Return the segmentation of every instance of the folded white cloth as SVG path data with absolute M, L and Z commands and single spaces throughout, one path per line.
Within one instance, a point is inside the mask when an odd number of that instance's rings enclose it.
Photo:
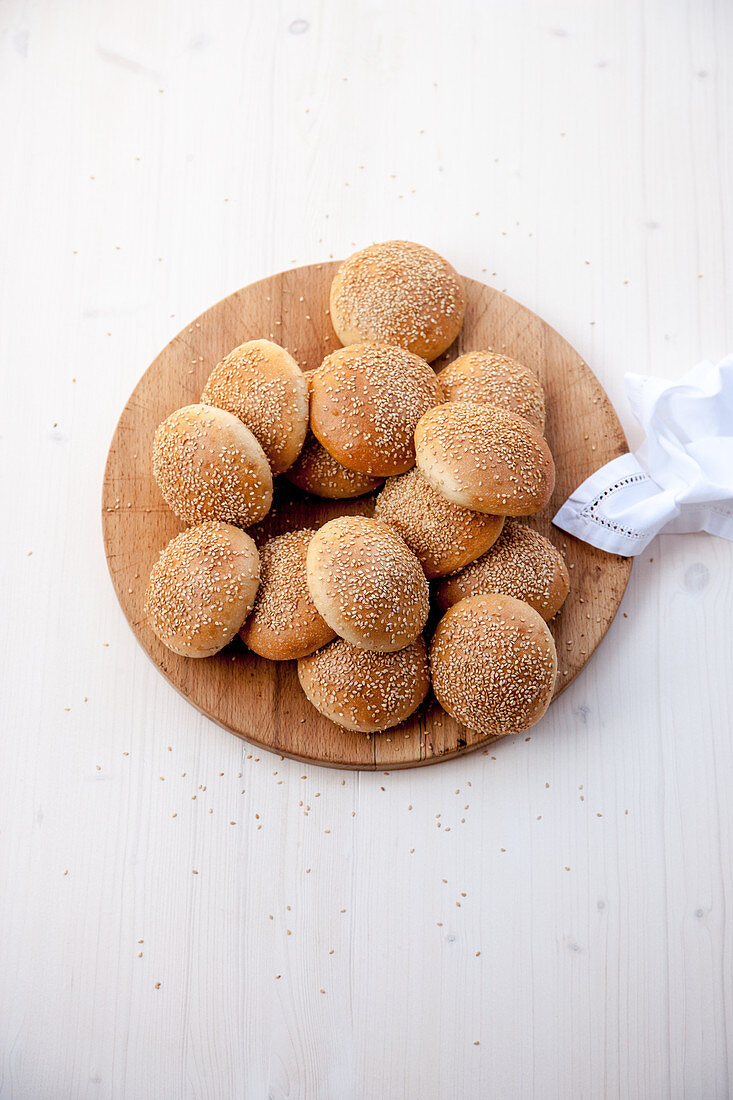
M 603 550 L 628 556 L 641 553 L 657 533 L 686 533 L 703 530 L 733 540 L 733 354 L 714 364 L 710 361 L 701 362 L 676 382 L 629 373 L 624 378 L 632 411 L 646 433 L 646 440 L 636 454 L 626 454 L 606 464 L 575 490 L 553 519 L 558 527 Z

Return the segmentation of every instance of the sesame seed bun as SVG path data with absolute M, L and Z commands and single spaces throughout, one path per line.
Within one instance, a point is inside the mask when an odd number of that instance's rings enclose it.
M 427 577 L 434 578 L 452 573 L 478 558 L 495 542 L 501 531 L 504 521 L 503 517 L 479 513 L 457 506 L 440 494 L 428 483 L 416 466 L 404 475 L 388 479 L 376 500 L 374 517 L 394 527 L 419 560 Z
M 355 253 L 341 265 L 332 283 L 330 301 L 332 324 L 342 344 L 347 345 L 363 340 L 399 345 L 429 361 L 435 359 L 455 340 L 461 328 L 465 311 L 465 291 L 461 278 L 448 262 L 429 248 L 411 242 L 398 240 L 375 244 Z
M 381 731 L 395 726 L 414 712 L 425 698 L 430 685 L 426 647 L 420 636 L 407 647 L 392 653 L 371 652 L 351 645 L 341 638 L 315 653 L 298 661 L 298 676 L 304 693 L 317 710 L 338 725 L 347 729 L 367 733 Z
M 315 436 L 309 431 L 300 454 L 292 466 L 286 471 L 285 476 L 290 482 L 302 490 L 322 498 L 335 499 L 347 499 L 357 497 L 373 491 L 382 484 L 382 479 L 348 469 L 342 465 L 326 451 Z
M 152 569 L 143 607 L 155 635 L 170 649 L 181 656 L 201 658 L 215 654 L 232 640 L 253 606 L 259 581 L 259 555 L 253 540 L 242 530 L 226 523 L 210 521 L 184 531 L 169 542 Z
M 557 658 L 553 639 L 542 617 L 527 604 L 511 597 L 489 594 L 463 599 L 449 610 L 438 624 L 430 649 L 430 663 L 434 694 L 445 711 L 472 730 L 491 736 L 522 732 L 536 723 L 546 711 L 552 697 L 557 673 Z
M 260 339 L 247 342 L 237 347 L 214 368 L 202 393 L 201 402 L 224 409 L 239 418 L 253 433 L 262 447 L 274 475 L 281 473 L 295 461 L 303 445 L 308 425 L 308 386 L 298 364 L 286 350 L 269 340 Z
M 418 423 L 415 434 L 417 465 L 431 485 L 455 504 L 481 512 L 511 516 L 532 514 L 541 510 L 549 500 L 555 483 L 555 469 L 551 453 L 542 435 L 525 419 L 503 409 L 466 402 L 442 404 L 428 411 Z
M 286 478 L 303 491 L 328 499 L 350 499 L 372 491 L 382 483 L 382 479 L 363 474 L 343 466 L 331 455 L 326 451 L 312 432 L 308 431 L 300 455 L 286 473 Z M 309 370 L 303 373 L 310 397 L 315 370 Z
M 453 361 L 437 375 L 447 401 L 467 401 L 499 407 L 522 416 L 542 433 L 545 425 L 545 402 L 542 386 L 535 374 L 521 363 L 505 355 L 490 350 L 469 352 Z
M 516 521 L 507 520 L 500 536 L 488 552 L 461 571 L 438 585 L 435 594 L 437 605 L 444 611 L 465 597 L 490 593 L 503 594 L 524 600 L 548 622 L 559 610 L 568 594 L 570 584 L 568 570 L 561 554 L 552 543 L 538 532 Z
M 314 373 L 311 382 L 311 429 L 322 445 L 339 463 L 355 471 L 377 477 L 396 475 L 410 469 L 415 463 L 414 430 L 424 412 L 443 402 L 443 394 L 435 374 L 425 361 L 402 348 L 381 344 L 358 343 L 331 353 Z
M 308 588 L 313 602 L 321 615 L 335 632 L 356 647 L 382 652 L 393 652 L 407 646 L 421 633 L 427 618 L 429 607 L 429 586 L 419 562 L 398 534 L 386 524 L 361 516 L 343 516 L 328 522 L 314 535 L 307 552 L 306 573 Z
M 269 510 L 272 500 L 272 475 L 263 450 L 251 431 L 231 413 L 203 404 L 194 404 L 179 409 L 162 422 L 156 431 L 153 447 L 153 471 L 155 479 L 167 504 L 178 517 L 191 524 L 213 519 L 244 526 L 260 521 Z
M 315 530 L 301 529 L 270 539 L 260 549 L 260 583 L 255 603 L 251 613 L 239 632 L 240 638 L 254 653 L 271 660 L 291 660 L 306 656 L 335 638 L 335 634 L 318 613 L 308 591 L 305 570 L 307 549 Z

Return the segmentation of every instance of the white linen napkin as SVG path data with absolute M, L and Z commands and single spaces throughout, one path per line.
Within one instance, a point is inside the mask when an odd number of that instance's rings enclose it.
M 658 533 L 686 533 L 703 530 L 733 540 L 733 354 L 714 364 L 709 360 L 696 365 L 676 382 L 627 372 L 624 380 L 632 411 L 647 435 L 639 451 L 618 457 L 594 473 L 568 499 L 553 518 L 556 526 L 601 549 L 626 556 L 639 555 Z

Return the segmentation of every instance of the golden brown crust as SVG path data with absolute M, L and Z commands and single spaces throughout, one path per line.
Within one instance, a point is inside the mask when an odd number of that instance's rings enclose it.
M 337 636 L 318 613 L 308 591 L 305 568 L 308 545 L 315 531 L 311 529 L 301 529 L 268 540 L 260 549 L 260 583 L 253 609 L 239 632 L 240 638 L 254 653 L 271 660 L 291 660 L 306 656 L 333 640 Z
M 523 417 L 542 433 L 545 425 L 545 403 L 543 390 L 540 381 L 532 371 L 516 360 L 491 350 L 469 352 L 448 364 L 437 376 L 442 388 L 446 401 L 470 401 L 475 403 L 500 407 Z
M 434 578 L 452 573 L 478 558 L 495 542 L 501 532 L 504 521 L 503 517 L 478 513 L 455 505 L 433 489 L 416 466 L 406 473 L 387 481 L 376 500 L 374 517 L 394 527 L 419 560 L 427 577 Z
M 352 255 L 339 268 L 331 286 L 330 305 L 333 326 L 342 344 L 347 345 L 361 341 L 381 342 L 404 347 L 430 362 L 448 348 L 460 331 L 465 311 L 465 290 L 461 278 L 446 260 L 430 249 L 412 242 L 396 240 L 374 244 Z
M 324 715 L 339 726 L 360 732 L 375 732 L 393 727 L 413 713 L 425 698 L 430 685 L 426 647 L 421 636 L 406 647 L 394 653 L 374 652 L 355 647 L 341 638 L 297 663 L 299 680 L 308 700 Z
M 443 394 L 435 374 L 426 362 L 402 348 L 380 344 L 360 343 L 332 352 L 313 374 L 311 382 L 311 429 L 322 445 L 340 464 L 364 474 L 379 477 L 395 475 L 411 468 L 415 461 L 414 430 L 422 414 L 443 401 Z
M 301 453 L 285 475 L 288 480 L 302 490 L 327 499 L 349 499 L 366 494 L 379 487 L 383 480 L 344 467 L 323 447 L 313 433 L 308 431 Z M 303 376 L 308 387 L 309 399 L 316 370 L 307 370 Z
M 312 433 L 308 432 L 300 454 L 293 464 L 284 474 L 287 479 L 303 491 L 328 499 L 348 499 L 357 497 L 373 491 L 381 485 L 383 479 L 360 473 L 349 469 L 340 464 L 333 456 L 329 454 Z
M 274 475 L 280 474 L 291 466 L 302 449 L 308 424 L 308 390 L 306 381 L 295 359 L 283 348 L 267 339 L 247 341 L 234 349 L 214 368 L 203 390 L 201 402 L 224 409 L 239 418 L 253 433 L 262 447 Z
M 512 516 L 533 514 L 541 510 L 549 501 L 555 483 L 555 467 L 549 448 L 542 435 L 523 418 L 494 406 L 484 406 L 469 402 L 454 402 L 440 405 L 428 411 L 418 423 L 415 433 L 417 464 L 431 485 L 455 504 L 481 512 Z
M 230 642 L 253 606 L 259 580 L 259 555 L 253 540 L 239 528 L 215 520 L 186 530 L 170 541 L 153 567 L 143 606 L 152 630 L 167 647 L 181 656 L 204 657 L 213 655 Z
M 553 639 L 542 617 L 528 605 L 511 597 L 490 594 L 465 599 L 453 606 L 438 623 L 430 649 L 430 665 L 434 693 L 440 704 L 450 715 L 473 730 L 491 736 L 522 732 L 536 723 L 545 712 L 551 700 L 557 673 L 557 658 Z
M 562 555 L 552 543 L 538 532 L 516 521 L 507 520 L 500 536 L 488 552 L 455 575 L 441 582 L 435 592 L 436 603 L 444 611 L 465 597 L 491 593 L 504 594 L 523 600 L 536 610 L 548 622 L 561 607 L 569 591 L 569 574 Z
M 158 426 L 153 445 L 153 474 L 167 504 L 178 517 L 191 524 L 215 519 L 240 526 L 247 526 L 262 519 L 268 513 L 272 500 L 272 475 L 262 448 L 250 430 L 231 413 L 203 404 L 193 404 L 175 411 Z
M 398 534 L 388 525 L 363 516 L 343 516 L 326 523 L 311 540 L 307 555 L 306 574 L 309 592 L 318 611 L 335 632 L 353 645 L 381 652 L 394 652 L 410 644 L 421 632 L 426 622 L 429 608 L 429 587 L 419 562 Z

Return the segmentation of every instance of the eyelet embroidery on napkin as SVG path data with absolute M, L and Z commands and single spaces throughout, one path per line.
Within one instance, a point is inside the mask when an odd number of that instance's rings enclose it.
M 632 484 L 652 480 L 646 472 L 639 472 L 616 481 L 591 500 L 579 513 L 580 517 L 621 534 L 628 538 L 640 540 L 649 536 L 649 530 L 636 531 L 613 522 L 600 515 L 596 514 L 596 510 L 604 499 L 616 492 Z
M 733 353 L 716 364 L 706 359 L 675 381 L 627 373 L 624 380 L 632 412 L 648 439 L 637 452 L 618 456 L 590 475 L 566 500 L 553 518 L 556 526 L 603 550 L 634 556 L 640 553 L 658 533 L 683 534 L 702 530 L 733 541 Z

